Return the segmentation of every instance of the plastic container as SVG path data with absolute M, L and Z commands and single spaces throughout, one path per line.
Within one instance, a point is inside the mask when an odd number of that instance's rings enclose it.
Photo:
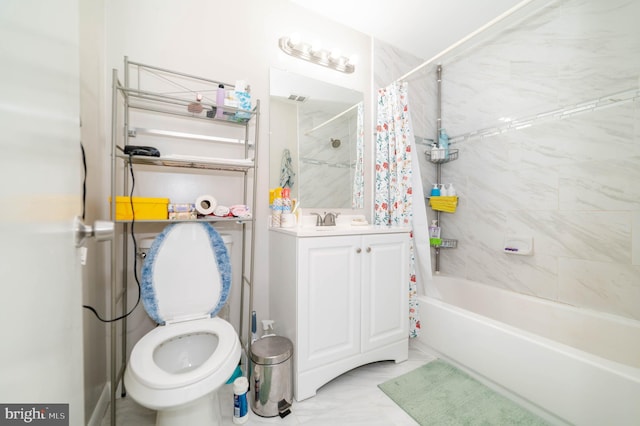
M 135 220 L 166 220 L 168 217 L 168 212 L 169 198 L 132 197 L 132 199 L 128 196 L 116 196 L 116 205 L 115 220 L 132 220 L 135 211 Z M 133 201 L 133 212 L 131 207 Z M 108 199 L 111 203 L 111 198 Z
M 252 363 L 251 379 L 254 395 L 251 407 L 254 413 L 263 417 L 273 417 L 278 416 L 283 417 L 289 414 L 293 398 L 292 373 L 292 360 L 293 346 L 290 340 L 281 336 L 268 336 L 260 339 L 251 345 L 251 357 Z
M 234 394 L 234 405 L 233 424 L 242 424 L 246 423 L 249 417 L 248 412 L 248 401 L 247 397 L 248 387 L 248 379 L 245 377 L 239 377 L 235 379 L 233 386 Z
M 430 194 L 432 197 L 435 196 L 440 196 L 441 194 L 441 192 L 438 186 L 438 184 L 434 184 Z

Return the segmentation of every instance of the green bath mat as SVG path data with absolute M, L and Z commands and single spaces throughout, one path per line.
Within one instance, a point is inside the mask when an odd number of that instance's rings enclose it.
M 421 425 L 549 425 L 547 422 L 503 396 L 498 394 L 465 373 L 445 362 L 436 360 L 408 373 L 379 385 L 380 389 Z

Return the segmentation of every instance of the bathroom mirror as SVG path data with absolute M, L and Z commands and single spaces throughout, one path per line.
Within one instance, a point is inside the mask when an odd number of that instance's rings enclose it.
M 270 72 L 270 187 L 288 186 L 291 190 L 291 197 L 297 199 L 302 208 L 363 208 L 363 93 L 285 71 L 272 68 Z

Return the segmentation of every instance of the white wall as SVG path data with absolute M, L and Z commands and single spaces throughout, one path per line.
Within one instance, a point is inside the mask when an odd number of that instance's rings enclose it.
M 442 165 L 443 182 L 454 182 L 461 199 L 456 214 L 442 214 L 443 237 L 459 239 L 457 250 L 442 250 L 441 271 L 515 291 L 640 320 L 640 235 L 638 231 L 640 198 L 636 182 L 640 181 L 640 117 L 637 101 L 561 119 L 536 122 L 530 127 L 484 138 L 462 138 L 465 134 L 505 123 L 504 118 L 514 119 L 549 112 L 601 97 L 606 103 L 617 92 L 638 89 L 640 80 L 640 31 L 633 17 L 640 16 L 640 3 L 633 1 L 588 2 L 571 0 L 534 3 L 547 5 L 541 9 L 529 8 L 526 16 L 515 16 L 509 29 L 487 33 L 442 58 L 442 124 L 451 137 L 461 137 L 452 147 L 460 150 L 459 160 Z M 416 131 L 430 137 L 435 133 L 435 63 L 410 77 L 411 95 L 425 96 L 423 104 L 410 103 L 428 117 L 425 128 Z M 507 234 L 531 235 L 534 240 L 534 257 L 508 256 L 501 252 Z M 435 166 L 425 163 L 422 170 L 426 189 L 435 178 Z M 387 51 L 380 49 L 375 53 L 388 59 Z
M 104 61 L 104 1 L 83 0 L 79 2 L 80 26 L 80 73 L 81 139 L 86 153 L 87 171 L 87 192 L 85 224 L 92 224 L 97 220 L 109 220 L 109 214 L 104 208 L 104 201 L 108 195 L 107 184 L 109 171 L 103 158 L 109 151 L 105 137 L 105 116 L 104 103 L 105 95 L 103 85 L 97 83 L 103 81 L 107 72 Z M 102 393 L 108 372 L 107 326 L 96 318 L 92 312 L 83 310 L 84 352 L 84 367 L 85 424 L 93 413 L 94 408 Z M 108 303 L 110 243 L 98 243 L 93 239 L 89 239 L 86 244 L 88 249 L 87 264 L 83 269 L 83 304 L 93 306 L 104 318 L 109 316 Z

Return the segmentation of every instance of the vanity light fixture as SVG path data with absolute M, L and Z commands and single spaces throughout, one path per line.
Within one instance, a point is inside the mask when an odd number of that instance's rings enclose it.
M 302 41 L 296 33 L 288 37 L 281 37 L 279 40 L 279 45 L 282 50 L 289 55 L 298 58 L 346 73 L 353 73 L 355 69 L 354 61 L 348 57 L 342 55 L 338 49 L 334 49 L 330 51 L 322 48 L 319 42 L 309 43 Z

